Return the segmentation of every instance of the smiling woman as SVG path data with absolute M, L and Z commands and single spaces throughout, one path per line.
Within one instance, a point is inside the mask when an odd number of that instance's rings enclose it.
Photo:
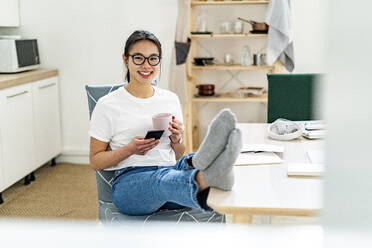
M 239 154 L 242 142 L 240 130 L 235 128 L 236 118 L 230 110 L 222 110 L 218 116 L 212 121 L 210 131 L 197 153 L 184 155 L 185 147 L 182 141 L 183 129 L 181 106 L 177 95 L 167 90 L 152 86 L 152 82 L 159 72 L 161 63 L 162 49 L 159 40 L 151 32 L 139 30 L 131 34 L 126 42 L 123 56 L 123 61 L 128 71 L 126 76 L 128 84 L 100 98 L 97 103 L 92 113 L 90 127 L 90 163 L 92 168 L 96 170 L 109 170 L 114 171 L 112 187 L 112 201 L 121 212 L 128 215 L 150 215 L 161 209 L 182 209 L 186 207 L 202 211 L 213 211 L 206 205 L 206 199 L 210 187 L 216 187 L 225 190 L 230 190 L 234 182 L 232 166 Z M 143 137 L 148 130 L 155 129 L 152 117 L 160 115 L 172 116 L 165 124 L 165 131 L 160 139 L 148 138 Z

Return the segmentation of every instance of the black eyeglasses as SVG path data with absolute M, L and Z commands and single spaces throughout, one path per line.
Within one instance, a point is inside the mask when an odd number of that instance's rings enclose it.
M 148 57 L 143 56 L 145 55 L 139 54 L 128 55 L 133 58 L 132 59 L 132 60 L 135 65 L 143 65 L 147 59 L 148 63 L 152 66 L 155 66 L 159 64 L 161 59 L 161 56 L 156 55 L 152 55 Z

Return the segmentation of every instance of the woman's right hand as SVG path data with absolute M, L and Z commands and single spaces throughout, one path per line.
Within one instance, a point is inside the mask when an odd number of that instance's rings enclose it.
M 160 140 L 155 140 L 154 138 L 148 139 L 144 139 L 144 137 L 138 136 L 137 136 L 131 140 L 130 143 L 127 144 L 128 150 L 132 153 L 130 154 L 144 155 L 150 150 L 152 149 L 159 144 Z

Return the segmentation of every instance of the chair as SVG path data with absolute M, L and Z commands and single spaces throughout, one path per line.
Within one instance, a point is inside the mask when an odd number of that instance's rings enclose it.
M 127 223 L 133 221 L 140 221 L 144 223 L 152 221 L 173 221 L 177 223 L 182 222 L 190 222 L 203 223 L 210 222 L 225 223 L 225 216 L 212 211 L 205 211 L 197 210 L 185 207 L 185 208 L 173 210 L 165 209 L 160 210 L 151 215 L 139 216 L 133 216 L 122 214 L 112 202 L 112 193 L 113 171 L 97 170 L 96 173 L 96 178 L 98 198 L 98 206 L 99 218 L 104 224 L 111 223 Z M 89 112 L 90 117 L 99 98 L 125 85 L 123 84 L 118 84 L 116 85 L 87 85 L 85 86 L 88 98 Z M 154 81 L 152 85 L 156 85 L 156 81 Z
M 309 120 L 321 119 L 318 111 L 320 110 L 318 92 L 320 74 L 268 74 L 268 103 L 267 122 L 270 123 L 279 118 L 283 118 L 294 121 Z

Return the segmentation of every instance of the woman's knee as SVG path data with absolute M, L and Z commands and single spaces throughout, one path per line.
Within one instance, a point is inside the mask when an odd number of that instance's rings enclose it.
M 128 215 L 146 215 L 153 214 L 159 207 L 154 207 L 153 204 L 147 204 L 137 200 L 129 199 L 124 198 L 115 196 L 115 198 L 113 194 L 113 199 L 112 199 L 115 206 L 119 209 L 121 213 Z
M 148 197 L 142 195 L 138 192 L 136 192 L 135 188 L 129 189 L 125 187 L 124 188 L 120 187 L 116 187 L 116 189 L 114 188 L 112 192 L 112 200 L 114 204 L 123 214 L 132 215 L 145 215 L 154 213 L 157 209 L 161 207 L 162 204 L 156 204 L 156 202 Z

